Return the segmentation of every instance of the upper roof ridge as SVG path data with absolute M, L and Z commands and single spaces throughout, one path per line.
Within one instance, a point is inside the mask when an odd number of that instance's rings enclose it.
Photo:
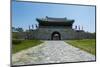
M 67 18 L 66 17 L 62 18 L 61 18 L 49 17 L 47 15 L 45 19 L 52 20 L 67 20 Z

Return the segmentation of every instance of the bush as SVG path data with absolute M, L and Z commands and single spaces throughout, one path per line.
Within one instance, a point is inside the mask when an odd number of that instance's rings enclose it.
M 22 41 L 23 40 L 12 40 L 12 44 L 20 44 Z

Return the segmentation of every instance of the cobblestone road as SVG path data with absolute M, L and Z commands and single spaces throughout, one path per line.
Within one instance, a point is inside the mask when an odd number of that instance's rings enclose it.
M 68 44 L 63 41 L 45 41 L 45 42 L 38 46 L 30 48 L 26 50 L 24 50 L 15 54 L 13 54 L 12 59 L 13 66 L 14 65 L 21 65 L 34 64 L 38 64 L 49 63 L 53 63 L 68 62 L 72 62 L 87 61 L 95 61 L 95 56 L 88 53 L 79 49 L 79 48 L 74 47 Z

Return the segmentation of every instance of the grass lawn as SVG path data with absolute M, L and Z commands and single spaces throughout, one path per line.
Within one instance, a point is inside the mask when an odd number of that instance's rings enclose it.
M 39 45 L 39 44 L 43 42 L 39 40 L 22 40 L 21 43 L 14 44 L 13 42 L 12 47 L 12 53 L 15 53 L 28 48 Z
M 96 44 L 95 39 L 84 39 L 82 40 L 67 40 L 66 42 L 73 46 L 77 47 L 90 53 L 94 55 L 96 54 L 96 50 L 95 52 L 96 48 Z

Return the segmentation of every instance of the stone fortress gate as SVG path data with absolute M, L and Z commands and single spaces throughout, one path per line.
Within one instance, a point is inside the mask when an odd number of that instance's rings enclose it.
M 69 20 L 66 18 L 56 18 L 46 17 L 45 19 L 41 19 L 37 18 L 36 20 L 37 20 L 39 24 L 38 33 L 38 38 L 41 39 L 52 40 L 56 39 L 55 40 L 70 39 L 74 37 L 71 35 L 72 27 L 74 20 Z
M 95 37 L 91 34 L 86 32 L 83 31 L 85 30 L 78 30 L 72 29 L 73 23 L 76 21 L 74 20 L 70 19 L 72 20 L 65 18 L 67 17 L 63 18 L 54 18 L 45 16 L 47 17 L 43 18 L 36 18 L 37 23 L 38 21 L 38 25 L 37 29 L 32 31 L 32 35 L 31 38 L 33 38 L 43 40 L 60 40 L 75 39 L 80 39 L 89 38 L 93 38 Z

